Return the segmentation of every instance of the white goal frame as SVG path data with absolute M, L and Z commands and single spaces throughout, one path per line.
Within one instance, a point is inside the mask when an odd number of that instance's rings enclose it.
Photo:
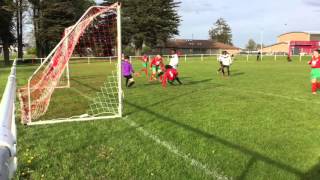
M 29 77 L 27 87 L 28 91 L 28 95 L 29 117 L 29 123 L 26 124 L 31 126 L 36 125 L 41 125 L 61 123 L 70 122 L 75 122 L 92 121 L 97 120 L 108 119 L 121 118 L 123 114 L 123 98 L 121 68 L 122 47 L 121 26 L 121 4 L 117 2 L 117 35 L 116 39 L 117 43 L 116 56 L 112 57 L 108 57 L 111 64 L 111 58 L 117 57 L 117 73 L 116 71 L 118 90 L 118 113 L 114 115 L 104 116 L 99 116 L 81 115 L 77 117 L 53 119 L 51 120 L 46 120 L 32 121 L 31 112 L 31 94 L 30 87 L 31 81 L 34 76 L 50 59 L 53 54 L 64 41 L 71 33 L 81 21 L 88 12 L 93 8 L 98 8 L 104 6 L 91 6 L 83 15 L 77 22 L 76 24 L 72 26 L 70 31 L 67 33 L 46 58 L 42 61 L 40 65 L 34 73 Z M 65 86 L 55 87 L 58 88 L 69 88 L 70 86 L 69 63 L 69 61 L 66 65 L 66 69 L 67 85 Z M 90 63 L 90 58 L 103 58 L 101 57 L 84 57 L 88 59 L 88 63 Z M 76 56 L 72 58 L 77 58 Z

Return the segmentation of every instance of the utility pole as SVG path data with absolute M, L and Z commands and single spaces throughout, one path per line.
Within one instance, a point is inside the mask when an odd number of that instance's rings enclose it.
M 260 40 L 261 42 L 260 47 L 261 45 L 260 52 L 261 52 L 260 57 L 261 62 L 263 59 L 263 36 L 264 30 L 262 29 L 260 33 Z

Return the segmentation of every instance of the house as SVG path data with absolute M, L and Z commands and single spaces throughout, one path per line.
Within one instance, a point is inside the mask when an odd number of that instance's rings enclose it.
M 320 32 L 289 32 L 278 36 L 276 45 L 274 44 L 267 46 L 262 49 L 263 53 L 271 54 L 284 53 L 291 55 L 300 54 L 311 54 L 313 50 L 318 49 L 320 48 Z
M 166 42 L 166 43 L 162 45 L 157 47 L 158 51 L 163 54 L 170 54 L 171 49 L 175 49 L 181 54 L 218 54 L 222 52 L 223 51 L 227 51 L 231 54 L 236 54 L 240 53 L 240 48 L 230 45 L 222 43 L 211 41 L 213 40 L 200 40 L 180 39 L 171 39 Z

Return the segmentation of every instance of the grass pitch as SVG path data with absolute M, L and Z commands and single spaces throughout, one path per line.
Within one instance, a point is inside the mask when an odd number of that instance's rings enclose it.
M 279 57 L 276 62 L 272 57 L 265 57 L 262 62 L 256 62 L 254 56 L 246 63 L 246 57 L 237 57 L 231 69 L 231 77 L 226 78 L 216 74 L 218 66 L 215 57 L 206 57 L 203 62 L 198 58 L 188 59 L 186 63 L 182 57 L 179 71 L 183 86 L 169 86 L 164 90 L 159 83 L 149 83 L 143 75 L 136 79 L 137 84 L 132 89 L 125 89 L 124 118 L 112 120 L 30 127 L 18 126 L 18 147 L 19 167 L 16 179 L 255 179 L 320 179 L 320 139 L 319 115 L 320 95 L 314 96 L 310 93 L 309 69 L 305 59 L 301 62 L 297 59 L 290 63 Z M 75 64 L 72 68 L 84 74 L 72 76 L 74 81 L 81 81 L 79 89 L 90 96 L 97 91 L 93 86 L 100 84 L 104 79 L 98 75 L 102 72 L 103 63 L 94 63 L 90 64 Z M 35 66 L 22 66 L 18 68 L 18 85 L 26 84 L 26 78 L 34 71 Z M 2 93 L 9 70 L 9 68 L 1 68 L 0 79 Z M 57 111 L 62 115 L 68 115 L 69 111 L 60 109 L 62 105 L 50 106 L 51 111 Z M 68 94 L 68 99 L 72 102 L 77 98 L 81 98 L 79 94 Z M 141 69 L 141 62 L 135 62 L 135 71 Z M 80 110 L 85 107 L 75 104 L 71 108 Z M 95 74 L 92 79 L 81 78 L 89 74 Z M 59 97 L 62 92 L 56 92 L 54 96 Z

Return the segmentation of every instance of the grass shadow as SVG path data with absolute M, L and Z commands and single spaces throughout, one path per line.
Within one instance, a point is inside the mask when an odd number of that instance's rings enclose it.
M 97 92 L 101 90 L 97 88 L 95 88 L 93 87 L 88 84 L 82 82 L 73 78 L 70 78 L 71 83 L 72 82 L 75 82 L 80 85 L 90 89 Z
M 235 73 L 231 73 L 231 76 L 240 76 L 246 74 L 243 72 L 239 72 Z
M 183 81 L 182 77 L 181 79 L 180 79 L 183 84 L 182 86 L 187 86 L 200 84 L 205 83 L 212 80 L 213 79 L 207 79 L 196 81 Z M 143 84 L 144 85 L 148 86 L 161 85 L 161 82 L 157 81 L 151 81 L 151 82 Z M 173 82 L 176 83 L 173 85 L 178 85 L 177 82 Z
M 318 163 L 319 164 L 317 164 L 307 172 L 305 173 L 301 179 L 306 180 L 319 180 L 320 178 L 320 158 Z
M 161 101 L 154 102 L 150 104 L 145 104 L 146 107 L 153 107 L 163 103 L 169 101 L 173 99 L 177 100 L 177 99 L 186 97 L 186 96 L 196 93 L 200 91 L 208 89 L 207 88 L 206 86 L 205 88 L 201 88 L 196 90 L 190 91 L 192 92 L 187 92 L 177 95 L 175 95 L 171 97 L 169 97 L 165 99 L 159 100 Z M 125 116 L 127 116 L 135 113 L 137 111 L 133 111 L 126 113 Z M 224 85 L 221 85 L 217 84 L 214 88 L 222 87 Z
M 277 168 L 292 174 L 300 178 L 303 178 L 305 173 L 300 170 L 293 167 L 289 165 L 272 159 L 264 155 L 252 150 L 224 139 L 216 135 L 212 134 L 209 133 L 186 124 L 180 122 L 172 118 L 159 113 L 153 111 L 149 109 L 135 104 L 128 101 L 125 101 L 126 104 L 136 108 L 142 111 L 157 117 L 160 121 L 163 121 L 171 123 L 174 125 L 203 137 L 204 138 L 214 141 L 223 145 L 229 148 L 236 150 L 245 155 L 250 156 L 257 161 L 261 161 L 262 162 L 273 166 Z M 245 176 L 249 170 L 250 166 L 254 163 L 249 163 L 248 166 L 249 168 L 246 168 L 240 177 L 240 178 Z

